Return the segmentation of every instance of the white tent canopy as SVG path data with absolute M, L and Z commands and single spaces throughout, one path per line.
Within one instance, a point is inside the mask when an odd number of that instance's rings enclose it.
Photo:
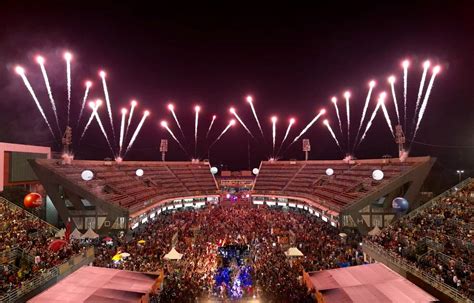
M 71 233 L 70 238 L 71 239 L 81 239 L 82 235 L 83 234 L 76 229 L 73 229 L 75 230 Z
M 99 238 L 99 235 L 96 233 L 89 227 L 87 231 L 82 235 L 81 239 L 95 239 Z
M 372 230 L 367 233 L 372 236 L 376 236 L 380 234 L 381 231 L 379 227 L 378 226 L 377 224 Z
M 175 247 L 173 247 L 170 251 L 170 252 L 165 255 L 164 258 L 166 260 L 179 260 L 181 259 L 183 255 L 176 251 Z
M 286 256 L 289 257 L 301 257 L 305 255 L 298 249 L 299 248 L 294 247 L 290 247 L 285 253 Z
M 65 237 L 65 231 L 67 231 L 63 228 L 59 230 L 58 230 L 55 235 L 56 238 L 60 238 L 60 239 L 64 237 Z

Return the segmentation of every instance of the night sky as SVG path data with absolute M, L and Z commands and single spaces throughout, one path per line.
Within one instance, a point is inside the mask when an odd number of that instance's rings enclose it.
M 204 139 L 212 114 L 218 115 L 210 140 L 214 139 L 232 117 L 227 110 L 232 104 L 257 138 L 252 140 L 240 125 L 233 128 L 212 148 L 210 156 L 212 164 L 223 164 L 231 169 L 254 168 L 271 154 L 271 115 L 278 115 L 277 134 L 277 147 L 284 134 L 290 117 L 298 119 L 287 141 L 291 141 L 299 132 L 323 107 L 340 141 L 346 142 L 339 132 L 335 111 L 329 99 L 335 94 L 339 99 L 339 108 L 345 126 L 345 110 L 342 94 L 348 88 L 351 92 L 351 140 L 354 140 L 370 80 L 375 78 L 378 84 L 374 92 L 388 91 L 387 106 L 393 123 L 397 118 L 386 78 L 393 73 L 397 78 L 396 88 L 399 104 L 402 109 L 403 95 L 401 60 L 408 57 L 412 62 L 408 78 L 408 100 L 410 125 L 422 70 L 421 65 L 426 58 L 443 68 L 436 81 L 416 141 L 411 146 L 411 155 L 431 155 L 439 158 L 435 167 L 438 180 L 456 180 L 455 169 L 465 169 L 470 176 L 474 165 L 474 21 L 474 3 L 469 1 L 411 1 L 405 4 L 381 4 L 377 2 L 348 6 L 339 1 L 332 7 L 281 6 L 274 3 L 259 7 L 241 2 L 217 6 L 147 7 L 133 4 L 95 3 L 66 6 L 65 1 L 22 5 L 14 1 L 3 1 L 0 10 L 0 141 L 19 143 L 49 145 L 57 149 L 32 99 L 13 69 L 16 64 L 24 66 L 50 121 L 54 120 L 39 67 L 33 60 L 38 53 L 44 55 L 62 126 L 66 124 L 66 82 L 63 52 L 68 49 L 74 54 L 71 118 L 75 127 L 84 88 L 84 79 L 95 82 L 89 97 L 104 99 L 97 72 L 103 67 L 108 73 L 107 81 L 113 106 L 115 129 L 119 134 L 120 108 L 128 105 L 131 98 L 139 99 L 138 114 L 149 108 L 151 114 L 127 159 L 132 160 L 160 160 L 158 149 L 160 138 L 170 138 L 169 160 L 187 160 L 186 156 L 158 124 L 165 118 L 176 135 L 180 134 L 166 106 L 172 100 L 186 136 L 185 144 L 190 154 L 194 155 L 194 105 L 201 104 L 198 156 L 207 158 L 207 143 Z M 360 158 L 380 157 L 386 154 L 397 156 L 397 148 L 380 110 L 365 140 L 354 154 Z M 111 154 L 95 120 L 80 146 L 77 140 L 91 111 L 87 109 L 79 130 L 74 129 L 75 144 L 74 151 L 76 159 L 103 159 Z M 303 137 L 312 140 L 311 159 L 340 159 L 344 157 L 320 119 Z M 244 97 L 250 93 L 266 135 L 263 140 Z M 303 159 L 300 140 L 285 152 L 284 158 Z M 111 131 L 105 106 L 99 113 L 110 135 Z M 373 97 L 369 108 L 368 117 L 377 103 Z M 139 115 L 135 115 L 133 127 L 138 123 Z

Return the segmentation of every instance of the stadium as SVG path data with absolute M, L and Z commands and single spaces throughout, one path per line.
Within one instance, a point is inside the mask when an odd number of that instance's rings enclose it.
M 353 63 L 351 73 L 363 73 L 353 77 L 336 68 L 334 76 L 319 76 L 318 101 L 307 101 L 315 96 L 294 92 L 294 100 L 287 100 L 293 87 L 308 91 L 300 72 L 312 62 L 292 51 L 309 49 L 300 33 L 286 22 L 309 27 L 319 42 L 337 43 L 325 53 L 328 58 L 353 56 L 339 48 L 347 42 L 333 42 L 306 11 L 274 13 L 289 18 L 258 17 L 245 27 L 230 14 L 225 21 L 212 14 L 199 31 L 180 26 L 184 14 L 195 27 L 201 20 L 192 12 L 158 17 L 137 9 L 141 18 L 136 18 L 127 6 L 115 5 L 106 19 L 111 36 L 126 28 L 127 40 L 139 39 L 153 51 L 137 50 L 137 57 L 128 57 L 131 48 L 117 49 L 115 42 L 92 44 L 103 39 L 90 24 L 90 38 L 81 39 L 83 16 L 102 21 L 82 6 L 70 13 L 67 6 L 27 13 L 14 4 L 5 6 L 5 21 L 17 16 L 59 18 L 36 29 L 30 22 L 20 26 L 33 37 L 58 33 L 62 41 L 78 36 L 78 42 L 44 43 L 12 33 L 14 39 L 0 36 L 0 46 L 6 46 L 5 77 L 0 76 L 5 103 L 1 103 L 0 157 L 0 302 L 105 302 L 251 302 L 255 303 L 298 302 L 336 303 L 343 302 L 474 302 L 474 181 L 472 177 L 472 106 L 457 100 L 442 105 L 440 100 L 451 95 L 458 61 L 454 55 L 436 55 L 453 37 L 425 52 L 423 48 L 407 51 L 387 64 L 380 61 L 365 68 Z M 198 88 L 186 80 L 160 78 L 153 70 L 158 66 L 181 71 L 190 69 L 189 81 L 202 85 L 212 78 L 216 83 Z M 261 72 L 272 65 L 272 55 L 291 63 L 281 65 L 283 84 L 276 72 Z M 357 24 L 352 35 L 365 34 L 374 21 L 349 18 Z M 222 41 L 243 44 L 237 54 L 221 45 Z M 290 46 L 268 53 L 279 39 L 288 39 Z M 131 76 L 129 63 L 117 64 L 117 59 L 139 65 L 137 76 Z M 247 60 L 255 64 L 248 82 L 240 77 L 247 72 Z M 194 44 L 201 59 L 183 54 Z M 325 59 L 318 59 L 325 73 L 334 66 Z M 118 21 L 123 15 L 136 21 L 129 27 Z M 387 55 L 367 55 L 364 60 L 387 59 Z M 388 19 L 390 24 L 402 15 L 395 10 Z M 112 48 L 117 52 L 98 55 L 97 50 Z M 436 17 L 443 9 L 430 8 L 429 13 Z M 156 34 L 162 47 L 147 39 Z M 366 17 L 381 11 L 375 8 L 362 14 Z M 382 43 L 386 31 L 379 29 L 377 35 Z M 222 32 L 237 40 L 230 42 L 222 38 Z M 412 25 L 419 25 L 419 19 L 407 17 Z M 28 41 L 19 53 L 18 41 Z M 154 84 L 159 78 L 169 90 Z M 60 19 L 58 11 L 72 19 Z M 211 20 L 219 20 L 219 31 Z M 234 80 L 240 85 L 223 85 Z M 467 83 L 460 89 L 472 90 Z M 215 78 L 214 72 L 226 72 Z

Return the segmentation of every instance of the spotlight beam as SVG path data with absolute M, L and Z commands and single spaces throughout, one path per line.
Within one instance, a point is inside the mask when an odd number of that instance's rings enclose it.
M 89 81 L 86 81 L 86 86 L 82 102 L 80 111 L 79 116 L 76 127 L 77 128 L 79 124 L 82 117 L 85 106 L 88 96 L 90 88 L 92 85 L 93 84 Z
M 208 129 L 206 135 L 206 139 L 207 139 L 212 128 L 215 120 L 216 119 L 216 115 L 213 115 L 213 116 Z
M 133 117 L 134 110 L 137 105 L 137 101 L 136 100 L 132 100 L 131 103 L 130 113 L 129 116 L 125 133 L 125 139 L 127 136 L 128 132 L 132 119 L 132 115 Z
M 26 76 L 22 67 L 17 66 L 16 69 L 17 74 L 19 74 L 22 79 L 24 83 L 24 84 L 30 93 L 40 113 L 48 127 L 55 141 L 57 139 L 56 138 L 53 131 L 51 126 L 37 97 L 31 85 Z
M 291 128 L 293 127 L 291 126 L 295 123 L 295 119 L 293 118 L 291 118 L 288 125 L 286 132 L 284 137 L 276 154 L 278 156 L 282 147 L 288 136 Z
M 337 138 L 330 125 L 327 119 L 323 121 L 323 123 L 327 128 L 331 135 L 335 141 L 337 145 L 341 151 L 342 153 L 343 151 L 339 142 L 337 139 Z
M 104 71 L 100 71 L 99 74 L 101 78 L 106 102 L 109 118 L 113 136 L 115 142 L 115 131 L 113 121 L 113 117 L 111 107 L 110 99 L 107 85 L 106 80 L 106 74 Z
M 124 157 L 132 147 L 146 119 L 149 115 L 150 114 L 149 111 L 145 111 L 137 127 L 130 140 L 126 150 L 124 154 Z
M 97 111 L 93 111 L 93 116 L 95 116 L 96 120 L 98 123 L 102 133 L 104 136 L 111 151 L 115 159 L 115 153 L 112 146 L 110 142 L 107 134 L 104 127 L 99 115 Z
M 379 100 L 367 124 L 365 130 L 362 135 L 360 140 L 357 145 L 358 146 L 360 145 L 365 138 L 368 131 L 371 128 L 372 124 L 373 121 L 383 101 L 380 97 Z
M 161 124 L 161 126 L 165 128 L 172 137 L 178 144 L 180 147 L 185 153 L 189 158 L 189 154 L 188 153 L 181 143 L 172 131 L 168 126 L 167 122 L 166 121 L 162 121 Z
M 416 125 L 417 117 L 419 108 L 424 86 L 426 80 L 426 76 L 429 68 L 431 64 L 429 60 L 426 60 L 423 64 L 423 71 L 422 76 L 420 82 L 417 98 L 415 110 L 412 123 L 413 133 Z
M 245 124 L 241 119 L 233 107 L 232 109 L 231 107 L 230 111 L 243 127 L 251 137 L 255 139 L 255 138 L 251 132 Z
M 388 80 L 389 82 L 390 83 L 392 96 L 395 107 L 396 114 L 398 123 L 399 126 L 400 124 L 400 117 L 398 103 L 397 99 L 394 85 L 395 81 L 395 77 L 394 76 L 390 76 Z
M 246 100 L 250 105 L 253 115 L 257 123 L 259 129 L 261 133 L 262 137 L 264 137 L 263 130 L 259 121 L 255 108 L 253 104 L 253 98 L 251 96 L 247 96 Z
M 357 143 L 358 139 L 361 129 L 363 123 L 365 118 L 368 107 L 371 97 L 373 89 L 375 86 L 375 81 L 373 80 L 369 82 L 369 90 L 366 99 L 363 109 L 362 115 L 360 121 L 359 127 L 355 138 L 354 144 L 354 148 Z
M 119 145 L 119 157 L 121 156 L 123 144 L 124 139 L 125 123 L 127 111 L 124 107 L 121 112 L 122 115 L 121 120 L 120 134 Z
M 99 106 L 94 103 L 95 102 L 90 102 L 89 105 L 92 109 L 92 112 L 90 116 L 80 137 L 79 143 L 82 140 L 85 134 L 93 120 L 97 111 Z
M 229 129 L 231 127 L 234 125 L 235 125 L 235 120 L 231 120 L 227 126 L 226 127 L 214 141 L 210 144 L 209 149 L 216 143 L 221 139 L 221 138 Z
M 387 109 L 384 102 L 381 102 L 381 105 L 385 119 L 393 137 L 395 137 L 392 125 L 392 123 L 389 116 Z
M 421 106 L 420 109 L 417 122 L 412 140 L 412 142 L 415 138 L 426 109 L 431 92 L 436 76 L 439 72 L 440 71 L 440 67 L 439 66 L 435 66 L 429 83 Z
M 67 110 L 67 126 L 69 126 L 70 118 L 71 95 L 71 65 L 72 55 L 68 52 L 66 52 L 64 56 L 64 57 L 66 61 L 66 67 L 67 87 L 67 97 L 68 101 Z
M 308 131 L 308 130 L 321 116 L 325 114 L 326 111 L 323 109 L 313 118 L 314 119 L 310 121 L 300 133 L 298 136 L 296 136 L 290 145 L 290 146 L 297 141 L 298 141 L 299 138 Z
M 48 75 L 44 65 L 44 58 L 40 56 L 36 58 L 41 70 L 44 81 L 47 91 L 48 95 L 53 111 L 55 117 L 56 123 L 60 135 L 60 137 L 62 133 L 60 129 L 59 122 L 56 105 L 52 93 L 51 87 L 49 81 Z

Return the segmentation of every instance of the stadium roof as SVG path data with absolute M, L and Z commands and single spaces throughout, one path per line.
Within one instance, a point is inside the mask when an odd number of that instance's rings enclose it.
M 343 210 L 353 205 L 359 201 L 377 192 L 388 185 L 397 181 L 415 171 L 424 164 L 430 163 L 429 168 L 432 164 L 432 157 L 412 157 L 401 163 L 398 158 L 382 159 L 353 160 L 349 162 L 338 160 L 294 161 L 263 161 L 253 189 L 254 194 L 301 199 L 306 200 L 323 210 L 327 210 L 331 214 L 337 215 Z M 378 181 L 373 179 L 373 170 L 381 170 L 384 178 Z

